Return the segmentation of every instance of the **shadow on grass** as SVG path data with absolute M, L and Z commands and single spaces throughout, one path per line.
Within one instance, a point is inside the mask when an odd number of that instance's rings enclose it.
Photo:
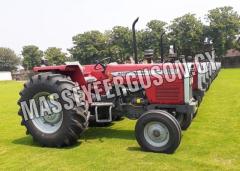
M 82 143 L 80 142 L 79 141 L 74 144 L 75 145 L 70 146 L 57 148 L 58 147 L 45 147 L 33 140 L 34 139 L 30 136 L 24 136 L 26 137 L 19 138 L 12 141 L 13 144 L 19 145 L 23 145 L 33 147 L 39 147 L 37 148 L 41 147 L 55 149 L 69 149 L 74 148 L 80 145 Z
M 120 139 L 131 140 L 135 140 L 135 134 L 134 130 L 129 130 L 113 129 L 106 127 L 102 128 L 104 127 L 98 128 L 100 127 L 92 127 L 94 128 L 89 128 L 84 134 L 82 137 L 82 139 L 86 141 L 89 140 L 93 139 L 97 139 L 101 142 L 103 142 L 103 139 L 101 138 L 110 139 Z M 139 147 L 141 146 L 136 146 L 132 147 L 127 147 L 127 150 L 130 151 L 141 151 L 143 150 Z
M 99 141 L 103 141 L 102 138 L 109 139 L 118 139 L 135 140 L 134 131 L 135 130 L 126 130 L 116 129 L 112 129 L 108 127 L 92 127 L 94 128 L 90 128 L 83 134 L 78 142 L 71 146 L 65 147 L 61 147 L 61 149 L 67 149 L 74 148 L 80 145 L 81 144 L 81 140 L 84 141 L 95 139 L 98 139 Z M 23 137 L 13 140 L 12 143 L 18 145 L 23 145 L 33 147 L 43 147 L 43 146 L 36 142 L 36 140 L 35 142 L 31 136 L 26 136 L 24 137 Z M 47 147 L 45 147 L 45 148 L 49 148 Z M 56 149 L 58 149 L 57 147 Z
M 34 142 L 31 136 L 26 136 L 24 137 L 23 137 L 16 139 L 11 142 L 14 144 L 21 145 L 25 145 L 35 147 L 39 147 L 40 145 L 36 142 Z
M 103 138 L 116 139 L 120 139 L 135 140 L 134 130 L 129 130 L 113 129 L 106 127 L 92 127 L 94 128 L 90 128 L 83 134 L 82 138 L 86 140 L 91 139 L 99 139 Z
M 144 151 L 139 147 L 141 146 L 137 147 L 128 147 L 127 150 L 130 151 Z

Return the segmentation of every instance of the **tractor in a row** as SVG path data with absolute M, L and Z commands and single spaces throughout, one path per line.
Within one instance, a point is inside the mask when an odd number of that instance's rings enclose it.
M 108 123 L 118 117 L 126 117 L 130 119 L 137 119 L 135 130 L 136 139 L 139 144 L 144 150 L 149 151 L 167 153 L 173 153 L 179 145 L 182 137 L 181 130 L 187 129 L 191 123 L 193 117 L 197 110 L 199 103 L 203 95 L 198 93 L 194 93 L 195 90 L 204 92 L 208 83 L 208 79 L 217 73 L 219 69 L 209 71 L 205 64 L 200 66 L 207 70 L 205 73 L 200 73 L 195 70 L 199 67 L 197 63 L 189 64 L 179 63 L 175 65 L 169 63 L 147 64 L 137 64 L 137 53 L 135 53 L 135 58 L 136 64 L 113 64 L 108 61 L 109 58 L 101 60 L 93 64 L 89 65 L 71 64 L 56 66 L 35 67 L 34 70 L 37 74 L 32 77 L 24 84 L 24 88 L 20 93 L 20 98 L 18 102 L 20 107 L 19 114 L 22 119 L 22 123 L 26 128 L 28 133 L 39 143 L 44 146 L 53 147 L 59 147 L 72 145 L 80 138 L 82 133 L 88 128 L 90 119 L 98 123 Z M 137 21 L 137 19 L 132 26 L 134 27 Z M 133 33 L 133 38 L 135 37 L 135 33 Z M 198 96 L 202 96 L 200 100 Z

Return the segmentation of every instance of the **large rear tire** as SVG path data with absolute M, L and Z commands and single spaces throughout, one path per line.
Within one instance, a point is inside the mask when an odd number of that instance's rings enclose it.
M 143 114 L 138 120 L 135 127 L 135 133 L 136 139 L 139 144 L 142 148 L 143 150 L 148 151 L 163 153 L 172 153 L 176 150 L 179 145 L 181 141 L 181 130 L 179 125 L 176 119 L 170 114 L 164 111 L 158 110 L 152 110 Z
M 74 103 L 74 107 L 68 110 L 63 107 L 66 103 L 61 96 L 62 90 L 68 90 L 72 93 L 72 89 L 76 86 L 74 82 L 70 79 L 64 75 L 59 74 L 47 73 L 42 73 L 32 77 L 28 82 L 24 84 L 24 89 L 20 93 L 21 98 L 19 99 L 18 104 L 20 107 L 18 114 L 23 118 L 21 124 L 25 126 L 29 134 L 39 143 L 44 146 L 53 147 L 59 147 L 73 145 L 88 126 L 88 106 L 87 102 L 82 106 L 77 106 L 73 96 L 70 97 Z M 29 99 L 34 99 L 38 105 L 39 101 L 38 100 L 40 96 L 44 96 L 46 98 L 49 105 L 51 108 L 50 96 L 53 92 L 59 95 L 59 99 L 57 101 L 62 105 L 62 111 L 58 113 L 53 113 L 31 119 L 26 120 L 20 103 L 26 101 L 29 106 Z

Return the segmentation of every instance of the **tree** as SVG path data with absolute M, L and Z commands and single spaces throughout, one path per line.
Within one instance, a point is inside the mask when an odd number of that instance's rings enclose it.
M 107 56 L 107 38 L 105 35 L 98 31 L 91 31 L 80 34 L 79 34 L 75 36 L 71 39 L 73 39 L 74 48 L 73 46 L 69 51 L 72 55 L 74 59 L 79 61 L 82 65 L 83 64 L 95 63 L 95 61 L 103 58 Z
M 45 58 L 48 60 L 48 64 L 51 65 L 55 65 L 53 64 L 57 65 L 64 64 L 64 63 L 66 60 L 66 53 L 63 53 L 61 50 L 61 48 L 51 47 L 49 47 L 44 53 Z
M 108 48 L 110 48 L 110 55 L 114 58 L 112 59 L 116 59 L 120 58 L 122 59 L 127 55 L 133 54 L 132 53 L 132 45 L 131 32 L 128 27 L 116 26 L 110 31 L 110 32 L 108 36 Z
M 181 55 L 186 55 L 186 56 L 190 55 L 194 55 L 199 52 L 203 50 L 204 37 L 203 34 L 203 25 L 201 21 L 195 17 L 195 14 L 191 14 L 189 13 L 181 17 L 174 19 L 169 27 L 170 31 L 171 42 L 176 45 L 177 52 Z
M 147 23 L 147 28 L 138 32 L 138 42 L 140 51 L 142 52 L 147 49 L 154 49 L 155 55 L 156 56 L 160 56 L 161 52 L 160 42 L 161 38 L 161 34 L 165 32 L 167 23 L 159 20 L 151 20 L 151 21 Z M 163 42 L 166 48 L 168 41 L 167 36 L 164 36 L 163 39 L 164 39 Z M 165 51 L 166 53 L 166 50 Z
M 237 40 L 234 44 L 234 45 L 236 48 L 236 49 L 240 50 L 240 36 L 239 34 Z
M 225 7 L 217 8 L 210 10 L 207 15 L 207 21 L 209 22 L 209 26 L 207 32 L 209 36 L 213 43 L 214 48 L 215 48 L 218 55 L 224 55 L 227 50 L 231 48 L 234 48 L 234 45 L 236 45 L 237 38 L 236 36 L 240 34 L 240 17 L 236 11 L 234 11 L 232 7 L 226 6 Z
M 33 45 L 27 45 L 29 46 L 25 46 L 23 47 L 22 56 L 24 57 L 23 61 L 23 65 L 25 68 L 26 69 L 31 69 L 35 66 L 39 66 L 41 63 L 41 57 L 43 57 L 43 53 L 37 46 Z
M 0 71 L 11 71 L 15 69 L 16 69 L 16 67 L 20 62 L 20 58 L 17 57 L 14 51 L 8 48 L 0 47 Z

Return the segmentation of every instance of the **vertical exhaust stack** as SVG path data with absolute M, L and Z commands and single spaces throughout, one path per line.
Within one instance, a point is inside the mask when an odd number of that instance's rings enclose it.
M 132 39 L 133 38 L 132 42 L 133 40 L 132 44 L 133 48 L 133 52 L 135 63 L 136 65 L 138 62 L 137 50 L 136 37 L 136 33 L 135 26 L 139 19 L 139 17 L 135 19 L 132 25 L 132 37 L 133 35 Z
M 164 50 L 163 43 L 163 37 L 165 33 L 164 31 L 161 35 L 160 39 L 160 43 L 161 55 L 161 63 L 163 63 Z

